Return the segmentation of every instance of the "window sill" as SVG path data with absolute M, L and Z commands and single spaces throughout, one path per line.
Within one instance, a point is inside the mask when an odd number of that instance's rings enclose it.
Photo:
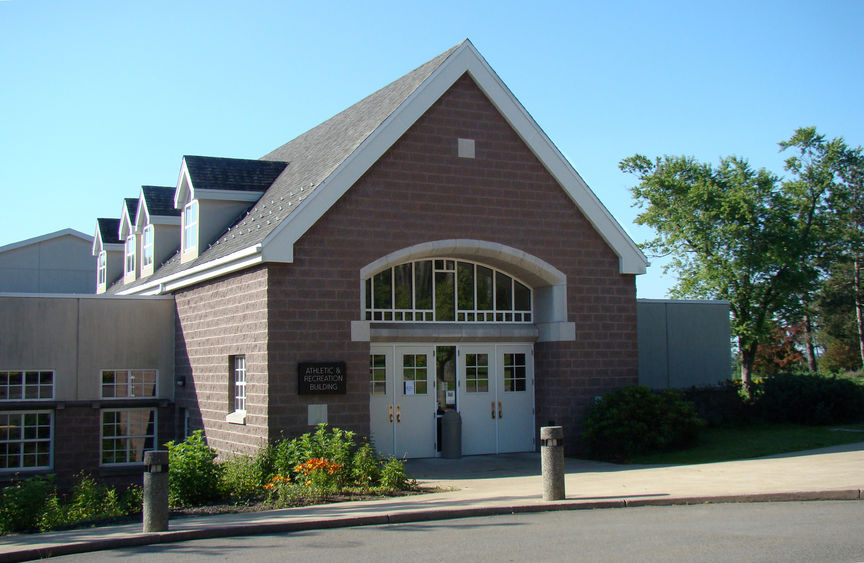
M 235 411 L 226 415 L 225 421 L 231 424 L 244 425 L 246 424 L 246 411 Z

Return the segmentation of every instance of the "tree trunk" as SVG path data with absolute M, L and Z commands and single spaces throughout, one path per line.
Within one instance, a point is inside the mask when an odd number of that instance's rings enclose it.
M 741 345 L 740 338 L 739 341 L 739 354 L 741 365 L 741 371 L 742 385 L 745 393 L 748 397 L 751 391 L 752 383 L 752 372 L 755 361 L 758 345 L 757 343 L 752 343 L 745 347 Z
M 856 256 L 853 265 L 855 303 L 856 313 L 856 322 L 858 331 L 859 349 L 862 365 L 864 368 L 864 296 L 862 296 L 861 277 L 861 261 L 859 256 Z
M 817 372 L 818 368 L 814 344 L 812 318 L 808 315 L 805 315 L 803 321 L 804 327 L 805 349 L 805 353 L 809 370 L 812 372 Z

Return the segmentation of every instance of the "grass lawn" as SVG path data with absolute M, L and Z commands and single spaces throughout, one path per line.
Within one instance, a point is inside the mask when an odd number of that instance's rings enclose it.
M 751 424 L 739 427 L 706 428 L 701 433 L 697 444 L 690 449 L 657 453 L 635 457 L 630 461 L 634 464 L 693 464 L 745 459 L 857 442 L 864 442 L 864 424 L 825 426 L 810 426 L 790 424 L 772 424 L 756 422 Z M 858 430 L 857 432 L 843 431 L 837 429 Z

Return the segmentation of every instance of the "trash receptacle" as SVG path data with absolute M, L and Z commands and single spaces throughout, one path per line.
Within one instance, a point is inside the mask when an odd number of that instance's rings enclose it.
M 443 415 L 441 419 L 441 454 L 443 458 L 453 459 L 461 457 L 461 431 L 462 423 L 460 414 L 454 410 L 448 410 Z

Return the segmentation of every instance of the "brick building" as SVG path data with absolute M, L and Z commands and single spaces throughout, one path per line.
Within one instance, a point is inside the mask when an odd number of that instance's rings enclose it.
M 574 433 L 592 398 L 607 390 L 638 382 L 635 276 L 646 271 L 645 257 L 472 45 L 467 40 L 258 160 L 184 156 L 177 187 L 143 190 L 138 200 L 125 201 L 120 220 L 100 219 L 100 225 L 119 225 L 117 237 L 105 233 L 106 247 L 96 244 L 102 292 L 122 296 L 173 295 L 175 306 L 174 396 L 178 428 L 204 430 L 210 444 L 223 452 L 251 453 L 272 439 L 304 432 L 321 420 L 371 437 L 379 452 L 411 457 L 434 456 L 441 445 L 437 426 L 444 411 L 455 410 L 461 415 L 464 454 L 535 450 L 539 426 L 555 423 Z

